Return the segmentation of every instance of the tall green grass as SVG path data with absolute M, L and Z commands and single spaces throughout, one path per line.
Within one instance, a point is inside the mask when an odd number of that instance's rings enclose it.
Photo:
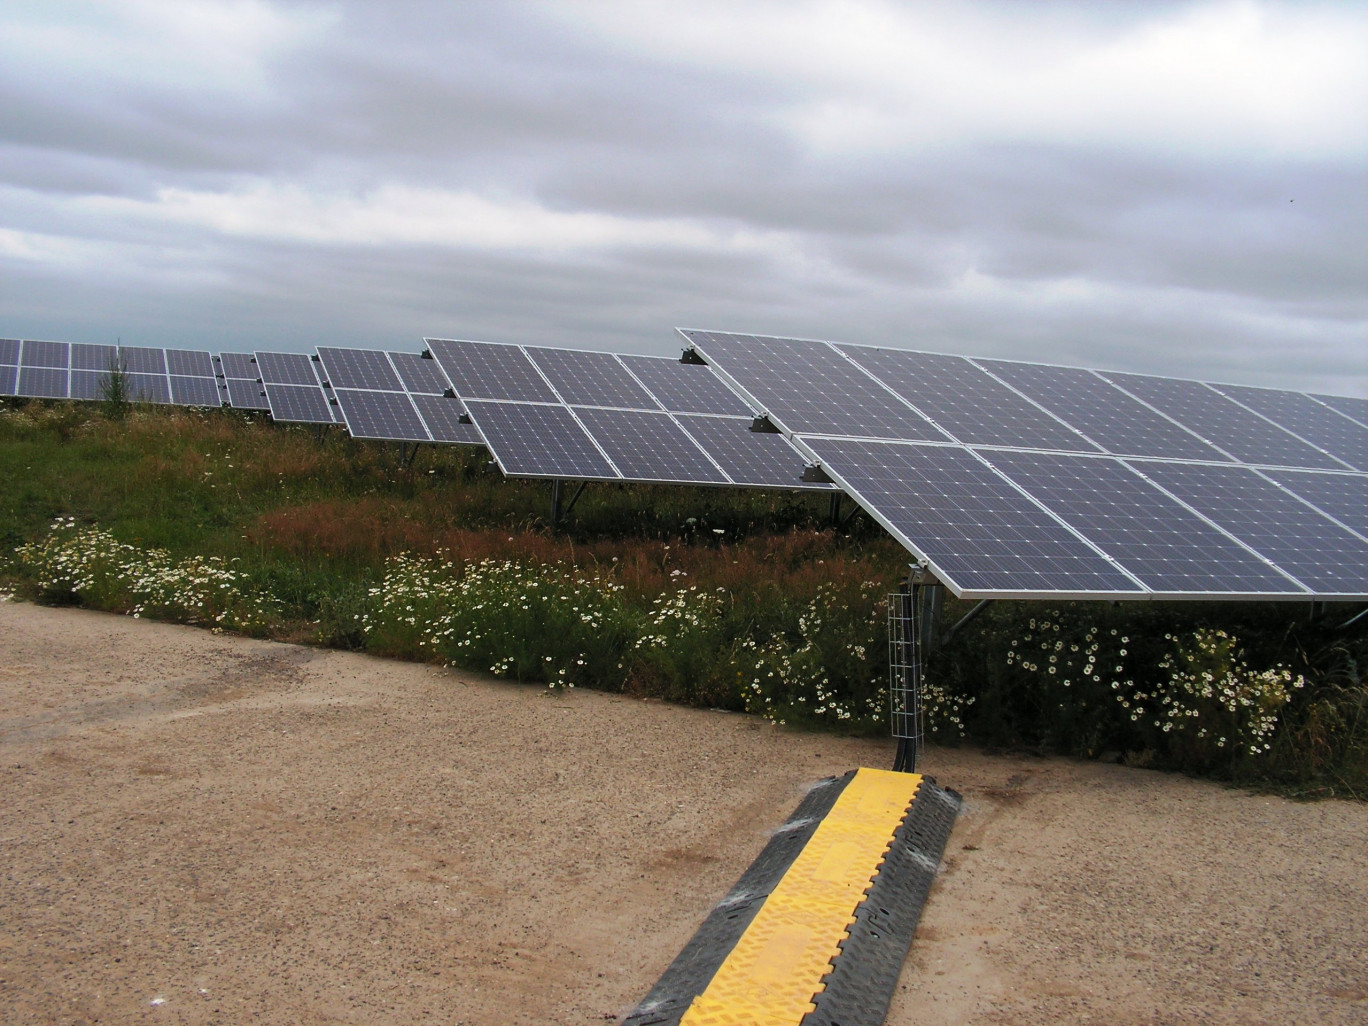
M 880 733 L 886 730 L 887 658 L 884 597 L 907 572 L 904 551 L 862 517 L 835 531 L 826 523 L 827 498 L 803 493 L 591 484 L 564 525 L 550 526 L 546 485 L 502 480 L 481 450 L 425 447 L 407 464 L 395 447 L 284 426 L 237 412 L 30 402 L 0 408 L 0 570 L 7 587 L 33 599 L 86 605 L 274 637 L 447 663 L 541 685 L 593 687 L 751 712 L 801 727 Z M 1368 693 L 1360 671 L 1368 651 L 1364 629 L 1334 629 L 1349 613 L 1337 608 L 1314 620 L 1307 605 L 1153 603 L 1128 605 L 997 603 L 928 660 L 925 694 L 933 737 L 1170 767 L 1306 795 L 1368 796 Z M 961 616 L 968 605 L 949 600 L 943 623 Z

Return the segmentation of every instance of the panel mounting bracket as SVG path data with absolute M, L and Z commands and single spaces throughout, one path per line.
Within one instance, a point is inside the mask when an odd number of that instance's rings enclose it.
M 750 426 L 751 432 L 777 434 L 782 433 L 778 427 L 774 425 L 770 419 L 768 414 L 760 414 L 754 418 Z

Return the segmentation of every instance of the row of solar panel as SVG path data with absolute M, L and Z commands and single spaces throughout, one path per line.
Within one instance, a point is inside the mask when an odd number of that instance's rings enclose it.
M 769 416 L 834 480 L 959 595 L 970 596 L 1368 598 L 1368 475 L 1354 470 L 1368 462 L 1367 402 L 1267 390 L 1243 405 L 1229 398 L 1251 390 L 1164 379 L 839 346 L 823 343 L 688 331 L 696 350 Z M 1191 422 L 1222 428 L 1221 439 L 1265 459 L 1245 462 L 1133 397 L 1137 392 L 1153 397 L 1189 395 Z M 1281 428 L 1269 416 L 1280 410 L 1299 419 L 1300 435 Z M 1269 461 L 1272 451 L 1297 460 Z M 1110 382 L 1127 379 L 1125 394 Z
M 682 331 L 685 340 L 711 360 L 777 422 L 829 437 L 955 442 L 1026 449 L 1295 468 L 1368 471 L 1368 400 L 1261 388 L 850 345 L 699 331 Z

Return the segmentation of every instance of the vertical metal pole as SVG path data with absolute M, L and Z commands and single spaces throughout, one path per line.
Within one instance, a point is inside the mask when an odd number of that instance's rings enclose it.
M 551 516 L 551 522 L 553 527 L 559 524 L 561 517 L 562 485 L 562 481 L 558 479 L 552 481 Z
M 921 585 L 910 581 L 902 584 L 896 597 L 900 607 L 894 619 L 896 630 L 893 647 L 894 671 L 890 692 L 893 735 L 899 740 L 893 770 L 903 772 L 915 772 L 917 757 L 922 745 L 920 699 L 922 645 L 919 609 L 923 599 Z
M 830 496 L 829 513 L 829 518 L 831 526 L 836 527 L 840 527 L 840 513 L 842 493 L 837 491 Z

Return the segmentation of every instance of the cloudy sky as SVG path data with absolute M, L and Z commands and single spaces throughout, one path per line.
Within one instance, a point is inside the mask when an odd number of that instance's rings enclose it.
M 896 3 L 864 2 L 297 3 L 225 0 L 0 3 L 0 335 L 244 350 L 338 344 L 418 350 L 424 334 L 668 354 L 678 350 L 674 325 L 888 344 L 1368 395 L 1368 5 L 1297 3 Z

